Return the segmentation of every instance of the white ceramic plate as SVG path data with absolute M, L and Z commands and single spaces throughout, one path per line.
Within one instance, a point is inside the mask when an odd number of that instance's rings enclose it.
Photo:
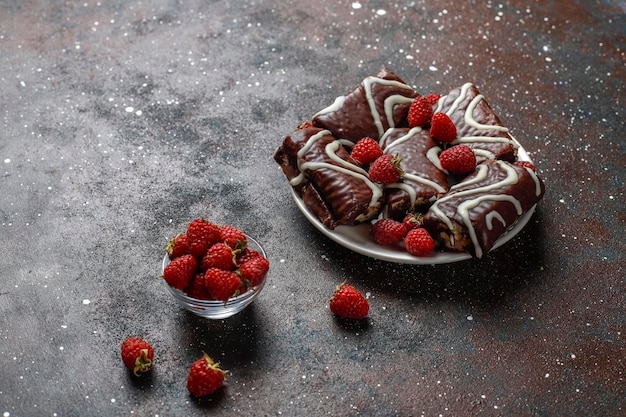
M 473 258 L 467 253 L 434 251 L 431 255 L 424 257 L 417 257 L 410 254 L 400 247 L 378 245 L 371 240 L 369 223 L 356 226 L 339 226 L 332 230 L 325 227 L 314 214 L 310 212 L 300 196 L 290 187 L 291 192 L 297 206 L 307 219 L 321 232 L 332 240 L 348 249 L 360 254 L 385 261 L 406 264 L 443 264 L 456 262 Z M 492 250 L 502 246 L 518 234 L 528 222 L 535 210 L 536 204 L 529 211 L 522 216 L 510 230 L 498 239 Z M 518 144 L 518 159 L 524 161 L 531 161 L 524 148 Z

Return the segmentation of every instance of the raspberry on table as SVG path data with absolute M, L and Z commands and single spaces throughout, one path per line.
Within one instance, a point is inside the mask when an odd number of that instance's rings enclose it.
M 365 297 L 353 286 L 345 283 L 343 283 L 336 287 L 335 291 L 329 301 L 329 307 L 331 312 L 343 318 L 359 320 L 367 317 L 369 310 L 369 303 Z
M 201 397 L 212 394 L 223 386 L 225 377 L 224 376 L 227 371 L 221 369 L 218 363 L 214 362 L 205 352 L 202 357 L 192 364 L 187 379 L 187 383 L 186 385 L 189 392 L 196 397 Z
M 154 351 L 151 345 L 143 339 L 139 337 L 132 336 L 127 338 L 122 342 L 121 349 L 121 355 L 124 365 L 137 376 L 150 370 L 152 366 L 154 358 Z

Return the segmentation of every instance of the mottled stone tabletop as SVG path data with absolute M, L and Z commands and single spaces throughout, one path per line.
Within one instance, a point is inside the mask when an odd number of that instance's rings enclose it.
M 5 417 L 56 416 L 191 416 L 195 415 L 296 416 L 626 416 L 626 247 L 624 87 L 626 83 L 626 4 L 619 0 L 472 2 L 416 1 L 188 1 L 0 0 L 0 416 Z M 466 82 L 475 83 L 536 164 L 548 190 L 528 225 L 511 241 L 484 258 L 443 265 L 402 265 L 360 256 L 331 241 L 309 223 L 293 202 L 286 181 L 272 155 L 286 133 L 385 65 L 419 91 L 444 93 Z M 238 225 L 263 244 L 272 264 L 266 288 L 247 310 L 226 320 L 204 320 L 175 305 L 159 278 L 164 245 L 195 216 Z M 184 388 L 188 368 L 205 351 L 229 370 L 223 390 L 197 401 Z M 346 279 L 367 295 L 372 308 L 366 322 L 356 325 L 336 320 L 325 304 L 336 285 Z M 135 379 L 122 365 L 118 346 L 130 334 L 147 338 L 157 351 L 151 373 Z

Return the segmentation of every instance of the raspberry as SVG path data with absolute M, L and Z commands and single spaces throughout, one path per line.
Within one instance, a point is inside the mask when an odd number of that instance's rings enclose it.
M 373 181 L 382 184 L 388 184 L 397 182 L 401 178 L 404 173 L 400 165 L 400 160 L 397 156 L 389 154 L 384 154 L 375 160 L 370 167 L 369 174 L 371 181 Z
M 447 114 L 438 112 L 433 115 L 431 120 L 431 124 L 430 133 L 431 137 L 438 141 L 443 142 L 450 143 L 456 139 L 457 132 L 456 127 L 453 122 Z
M 434 241 L 430 235 L 425 229 L 421 228 L 415 228 L 408 232 L 405 238 L 404 244 L 406 249 L 409 254 L 416 256 L 425 256 L 432 252 L 434 248 Z
M 186 234 L 189 247 L 189 252 L 200 261 L 208 249 L 214 244 L 220 241 L 219 228 L 215 225 L 204 219 L 198 218 L 200 219 L 194 219 L 189 225 Z
M 423 215 L 420 213 L 411 213 L 406 215 L 402 222 L 405 226 L 408 232 L 410 230 L 421 226 L 423 222 Z
M 135 376 L 137 376 L 150 370 L 154 359 L 154 351 L 151 345 L 140 337 L 129 337 L 124 340 L 121 346 L 121 355 L 123 363 L 128 369 L 132 370 Z
M 192 280 L 189 286 L 185 291 L 188 296 L 192 298 L 203 300 L 211 300 L 212 298 L 207 289 L 205 283 L 205 278 L 204 273 L 198 273 Z
M 258 285 L 262 282 L 266 275 L 269 269 L 270 264 L 268 259 L 261 256 L 259 256 L 251 259 L 244 263 L 240 265 L 239 270 L 240 275 L 244 282 L 248 282 L 250 287 L 251 285 L 253 287 Z
M 190 393 L 197 397 L 202 397 L 213 393 L 223 386 L 224 380 L 224 376 L 227 371 L 223 370 L 219 367 L 219 363 L 215 363 L 208 355 L 204 354 L 202 358 L 193 363 L 190 369 L 187 380 L 187 388 Z
M 454 174 L 463 175 L 468 173 L 474 170 L 476 166 L 476 158 L 473 150 L 468 145 L 457 145 L 445 150 L 440 154 L 439 158 L 442 168 Z
M 350 285 L 342 282 L 336 289 L 329 302 L 329 307 L 331 312 L 343 318 L 360 320 L 367 316 L 369 309 L 369 304 L 367 300 L 357 289 Z
M 430 121 L 433 115 L 433 111 L 431 103 L 424 97 L 420 96 L 415 98 L 410 107 L 407 118 L 409 126 L 411 128 L 419 126 L 424 126 L 430 123 Z
M 428 102 L 433 106 L 437 105 L 439 100 L 442 97 L 438 94 L 434 93 L 431 93 L 425 96 L 425 97 Z
M 229 299 L 236 294 L 238 289 L 242 283 L 240 278 L 234 271 L 228 271 L 216 268 L 209 268 L 205 273 L 205 284 L 208 291 L 214 299 L 226 302 Z
M 532 162 L 528 161 L 518 161 L 514 162 L 514 165 L 529 169 L 536 173 L 537 173 L 536 167 L 535 166 Z
M 163 277 L 165 280 L 171 287 L 183 290 L 188 287 L 196 272 L 198 265 L 198 261 L 192 254 L 187 254 L 174 259 L 166 266 L 163 273 Z
M 363 165 L 367 165 L 372 163 L 379 157 L 383 155 L 383 151 L 378 142 L 373 139 L 369 137 L 364 137 L 357 142 L 352 149 L 351 156 L 358 162 Z
M 169 259 L 172 260 L 176 258 L 189 253 L 189 248 L 187 238 L 184 234 L 179 234 L 170 239 L 167 245 L 166 250 L 168 254 Z
M 258 251 L 245 247 L 241 252 L 236 255 L 236 263 L 237 265 L 241 265 L 251 259 L 261 256 L 261 255 Z
M 406 236 L 407 230 L 406 226 L 401 222 L 388 218 L 384 218 L 373 224 L 371 234 L 374 242 L 380 245 L 391 245 L 400 242 Z
M 211 268 L 217 268 L 227 270 L 232 270 L 235 266 L 235 255 L 231 247 L 224 243 L 217 243 L 211 246 L 203 258 L 200 267 L 201 271 L 205 271 Z
M 237 228 L 231 225 L 226 224 L 219 227 L 219 241 L 224 243 L 234 250 L 244 248 L 247 244 L 247 237 L 244 232 Z

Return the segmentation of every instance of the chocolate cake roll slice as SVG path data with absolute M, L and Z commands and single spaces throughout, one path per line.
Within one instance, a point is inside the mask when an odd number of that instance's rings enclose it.
M 314 126 L 330 130 L 337 139 L 346 139 L 354 143 L 364 137 L 370 137 L 378 140 L 388 128 L 406 126 L 406 117 L 412 101 L 418 94 L 398 76 L 389 69 L 384 68 L 375 76 L 370 76 L 366 78 L 351 92 L 343 96 L 337 97 L 333 104 L 314 115 L 312 122 Z
M 401 220 L 409 212 L 424 211 L 432 203 L 448 190 L 447 174 L 441 168 L 438 157 L 441 149 L 431 137 L 428 131 L 419 127 L 411 128 L 393 128 L 388 130 L 379 141 L 385 153 L 397 155 L 401 160 L 401 166 L 404 172 L 401 182 L 386 185 L 384 190 L 385 202 L 385 216 Z
M 301 197 L 306 206 L 327 228 L 332 229 L 339 225 L 355 225 L 370 220 L 378 215 L 382 201 L 382 188 L 369 180 L 367 172 L 363 170 L 336 138 L 332 136 L 330 131 L 318 128 L 302 128 L 284 138 L 283 143 L 274 154 L 274 158 L 281 167 L 290 184 Z
M 499 160 L 485 162 L 477 166 L 476 171 L 468 176 L 461 182 L 451 187 L 448 194 L 435 202 L 424 216 L 424 226 L 439 245 L 453 250 L 468 252 L 479 259 L 491 249 L 498 239 L 511 228 L 529 210 L 542 198 L 545 190 L 542 180 L 530 169 Z
M 441 97 L 435 108 L 435 112 L 444 112 L 452 119 L 457 129 L 457 138 L 452 144 L 462 143 L 471 147 L 475 152 L 479 163 L 487 159 L 500 159 L 512 162 L 516 160 L 518 146 L 493 110 L 475 85 L 471 83 L 467 83 L 460 87 L 453 89 L 448 95 Z

